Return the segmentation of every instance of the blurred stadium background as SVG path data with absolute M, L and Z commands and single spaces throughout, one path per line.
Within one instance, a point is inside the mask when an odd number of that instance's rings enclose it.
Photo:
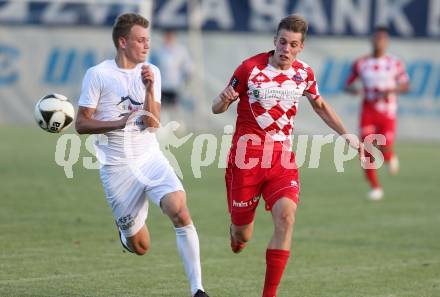
M 318 169 L 302 169 L 302 200 L 295 235 L 295 253 L 282 284 L 280 296 L 387 296 L 430 297 L 440 296 L 439 168 L 440 82 L 440 0 L 170 0 L 132 0 L 0 1 L 0 185 L 0 296 L 186 296 L 186 283 L 176 253 L 170 226 L 157 210 L 151 209 L 150 221 L 154 248 L 145 259 L 122 256 L 96 171 L 83 169 L 81 160 L 74 166 L 74 179 L 65 178 L 62 167 L 55 165 L 54 154 L 58 135 L 51 135 L 39 129 L 33 121 L 33 105 L 43 95 L 54 92 L 68 96 L 73 103 L 77 102 L 83 76 L 87 68 L 115 55 L 110 35 L 114 18 L 122 12 L 139 12 L 152 21 L 152 49 L 159 47 L 163 30 L 170 28 L 177 29 L 179 41 L 187 46 L 195 65 L 194 77 L 185 89 L 184 119 L 189 131 L 222 133 L 225 124 L 234 124 L 235 110 L 230 110 L 226 116 L 214 117 L 210 111 L 211 100 L 223 87 L 238 64 L 246 57 L 272 48 L 273 33 L 279 20 L 291 12 L 302 13 L 309 21 L 310 31 L 301 59 L 310 64 L 316 73 L 321 92 L 341 116 L 351 131 L 356 131 L 360 98 L 345 96 L 342 90 L 352 60 L 370 51 L 369 36 L 377 24 L 390 26 L 392 37 L 389 52 L 404 59 L 411 81 L 411 91 L 399 99 L 398 152 L 401 156 L 402 172 L 395 180 L 383 175 L 387 199 L 375 205 L 363 200 L 368 187 L 355 161 L 351 162 L 344 174 L 336 174 L 328 147 Z M 202 180 L 193 178 L 188 160 L 192 148 L 187 145 L 175 152 L 182 164 L 191 208 L 201 236 L 206 286 L 211 296 L 258 296 L 262 284 L 264 247 L 270 232 L 269 218 L 260 208 L 255 239 L 247 252 L 236 258 L 228 252 L 228 219 L 224 201 L 223 170 L 213 165 L 203 170 Z M 308 103 L 301 102 L 295 134 L 326 134 L 331 133 L 313 113 Z M 83 150 L 80 157 L 91 155 Z
M 152 43 L 153 50 L 161 44 L 161 30 L 168 28 L 178 29 L 180 42 L 187 45 L 195 65 L 195 73 L 186 93 L 192 103 L 185 106 L 197 116 L 188 116 L 188 125 L 194 128 L 206 127 L 210 130 L 231 122 L 234 112 L 229 113 L 230 117 L 220 117 L 213 120 L 209 112 L 210 100 L 222 89 L 237 65 L 245 58 L 256 53 L 271 49 L 273 33 L 280 18 L 291 12 L 297 12 L 306 16 L 310 23 L 310 33 L 306 45 L 306 49 L 300 57 L 311 65 L 317 74 L 321 93 L 328 98 L 349 125 L 352 131 L 356 130 L 359 98 L 349 98 L 342 93 L 343 85 L 353 59 L 370 51 L 369 36 L 374 25 L 383 24 L 390 26 L 393 37 L 390 52 L 405 60 L 411 79 L 411 92 L 400 99 L 399 130 L 399 139 L 440 139 L 440 134 L 433 128 L 440 124 L 440 58 L 437 54 L 440 50 L 440 0 L 398 1 L 393 0 L 361 1 L 350 0 L 308 1 L 264 0 L 235 1 L 217 0 L 121 1 L 101 0 L 63 1 L 0 1 L 0 61 L 1 123 L 32 123 L 32 106 L 40 97 L 49 92 L 58 92 L 66 95 L 75 103 L 78 97 L 81 81 L 86 69 L 104 59 L 113 57 L 114 50 L 110 35 L 112 24 L 116 15 L 126 11 L 136 11 L 148 17 L 153 22 Z M 322 133 L 323 125 L 309 114 L 310 109 L 300 105 L 298 130 L 308 133 Z

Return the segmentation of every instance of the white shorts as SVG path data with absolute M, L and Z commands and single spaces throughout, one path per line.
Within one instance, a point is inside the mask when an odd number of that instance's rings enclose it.
M 148 199 L 160 207 L 160 200 L 167 194 L 177 191 L 184 191 L 183 186 L 166 158 L 160 152 L 149 160 L 145 161 L 138 165 L 104 165 L 100 170 L 100 175 L 101 179 L 108 203 L 112 210 L 113 215 L 120 230 L 126 238 L 134 235 L 144 226 L 148 213 Z

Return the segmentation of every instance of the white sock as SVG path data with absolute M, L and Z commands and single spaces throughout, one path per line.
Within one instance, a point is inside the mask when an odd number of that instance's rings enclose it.
M 201 275 L 200 254 L 199 245 L 199 241 L 197 233 L 195 228 L 193 224 L 188 225 L 183 227 L 175 228 L 176 236 L 177 248 L 182 259 L 187 276 L 191 286 L 191 292 L 193 296 L 196 293 L 198 289 L 204 291 L 202 284 Z

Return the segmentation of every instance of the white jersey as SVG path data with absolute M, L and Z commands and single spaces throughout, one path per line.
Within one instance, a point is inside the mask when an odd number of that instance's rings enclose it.
M 138 64 L 134 69 L 125 69 L 119 68 L 114 60 L 106 60 L 101 63 L 87 70 L 83 82 L 80 99 L 78 105 L 84 107 L 97 109 L 92 117 L 97 120 L 108 121 L 112 121 L 120 119 L 123 114 L 139 110 L 143 110 L 146 90 L 141 78 L 141 68 L 143 63 Z M 137 117 L 127 123 L 125 128 L 105 133 L 105 137 L 97 137 L 95 144 L 96 155 L 99 161 L 102 165 L 113 165 L 126 164 L 130 161 L 151 157 L 160 152 L 158 143 L 154 133 L 150 133 L 146 130 L 140 117 Z M 152 69 L 154 76 L 154 95 L 155 99 L 159 104 L 161 101 L 161 82 L 160 71 L 156 66 L 146 63 Z

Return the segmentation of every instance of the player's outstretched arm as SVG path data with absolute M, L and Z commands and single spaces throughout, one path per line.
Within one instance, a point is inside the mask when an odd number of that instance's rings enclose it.
M 344 90 L 345 92 L 350 94 L 353 95 L 361 95 L 362 93 L 362 89 L 359 89 L 361 88 L 355 86 L 354 82 L 359 79 L 359 74 L 358 65 L 359 65 L 357 61 L 355 61 L 352 66 L 351 69 L 351 71 L 345 83 Z
M 397 90 L 398 93 L 408 93 L 410 89 L 410 85 L 409 82 L 404 82 L 406 83 L 402 83 L 398 85 Z
M 228 85 L 213 101 L 212 106 L 212 112 L 215 114 L 223 113 L 224 112 L 228 109 L 232 102 L 233 102 L 238 99 L 239 94 L 236 92 L 232 86 Z
M 96 109 L 84 107 L 80 106 L 77 115 L 75 125 L 76 132 L 80 134 L 100 134 L 115 130 L 124 128 L 130 114 L 126 115 L 120 119 L 115 121 L 102 121 L 93 119 L 92 116 Z
M 393 93 L 398 94 L 403 94 L 409 92 L 410 87 L 409 82 L 403 82 L 405 83 L 401 83 L 397 84 L 396 88 L 391 90 L 386 91 L 385 97 L 387 98 L 389 95 Z
M 350 94 L 353 95 L 360 95 L 362 94 L 362 90 L 358 88 L 357 88 L 352 84 L 348 85 L 347 84 L 344 88 L 344 90 L 345 92 Z

